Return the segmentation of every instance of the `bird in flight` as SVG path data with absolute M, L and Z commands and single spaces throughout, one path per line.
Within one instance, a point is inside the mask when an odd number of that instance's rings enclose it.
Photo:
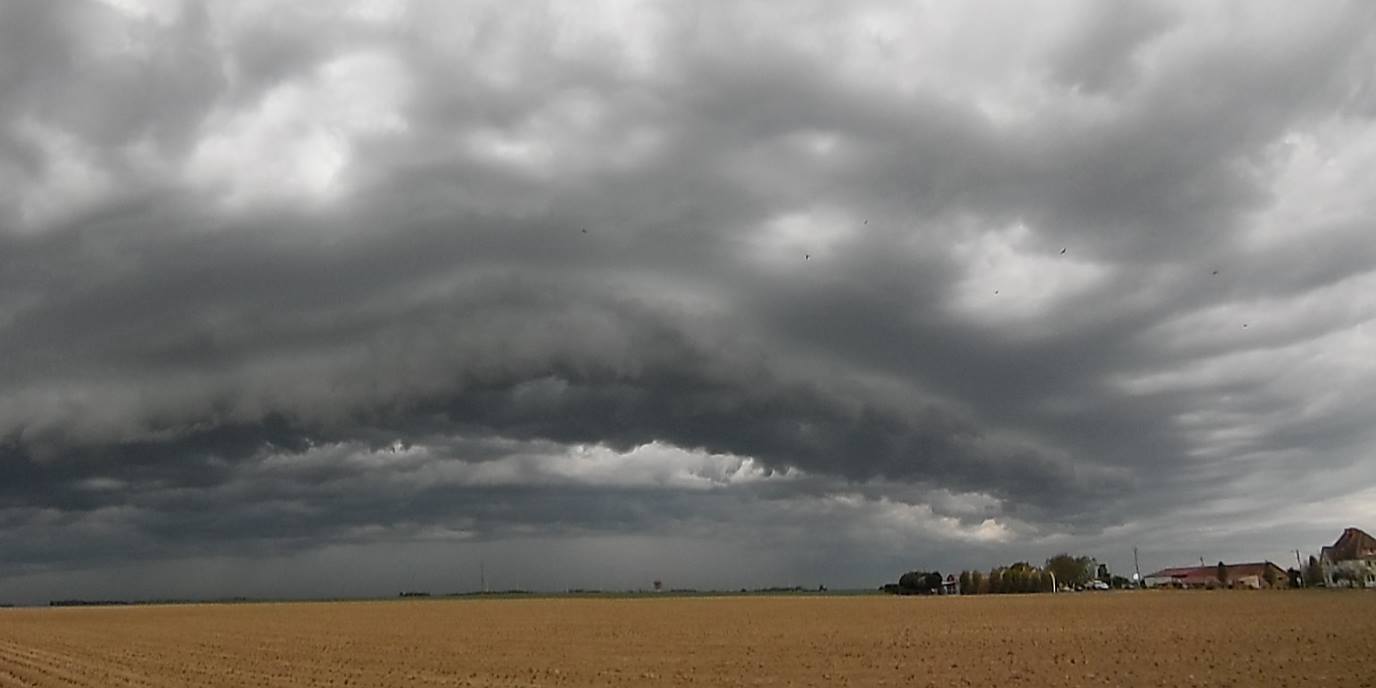
M 1219 270 L 1216 269 L 1212 271 L 1212 275 L 1216 276 L 1219 274 Z
M 805 260 L 810 260 L 810 254 L 805 254 Z
M 1067 250 L 1066 248 L 1062 248 L 1060 251 L 1061 256 L 1062 255 L 1066 254 Z

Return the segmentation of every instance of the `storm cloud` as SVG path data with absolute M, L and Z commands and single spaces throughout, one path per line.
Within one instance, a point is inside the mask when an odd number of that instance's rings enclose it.
M 1376 11 L 1364 4 L 1099 3 L 606 3 L 360 2 L 318 4 L 18 1 L 0 7 L 0 578 L 20 598 L 71 589 L 109 595 L 370 594 L 411 583 L 380 562 L 409 557 L 426 586 L 473 587 L 448 573 L 486 556 L 528 587 L 636 585 L 657 574 L 683 585 L 876 584 L 903 566 L 973 567 L 1076 548 L 1125 568 L 1136 544 L 1162 565 L 1204 557 L 1282 558 L 1376 517 L 1371 409 L 1376 406 L 1376 149 Z

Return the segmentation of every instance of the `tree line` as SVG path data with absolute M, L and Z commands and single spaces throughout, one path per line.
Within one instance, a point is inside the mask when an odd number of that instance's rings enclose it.
M 1051 592 L 1058 588 L 1082 589 L 1099 581 L 1108 586 L 1118 588 L 1132 587 L 1132 582 L 1122 576 L 1112 576 L 1107 567 L 1086 556 L 1073 556 L 1067 553 L 1061 553 L 1047 559 L 1041 568 L 1023 560 L 1006 566 L 994 567 L 986 573 L 975 570 L 962 570 L 956 580 L 956 591 L 963 595 L 988 594 L 1009 594 Z M 904 573 L 897 583 L 883 586 L 882 590 L 895 594 L 935 594 L 947 590 L 943 586 L 945 579 L 938 571 L 918 571 Z
M 1007 566 L 994 567 L 986 574 L 979 571 L 962 571 L 958 580 L 960 594 L 968 595 L 981 594 L 1010 594 L 1048 592 L 1054 591 L 1055 579 L 1050 570 L 1037 567 L 1024 561 Z

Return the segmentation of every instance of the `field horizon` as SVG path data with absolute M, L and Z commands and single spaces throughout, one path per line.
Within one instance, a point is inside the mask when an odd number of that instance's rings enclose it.
M 658 592 L 651 590 L 513 590 L 430 593 L 419 594 L 399 593 L 388 595 L 273 597 L 245 596 L 194 598 L 56 598 L 51 600 L 27 602 L 0 602 L 0 609 L 84 608 L 264 604 L 315 604 L 402 601 L 427 601 L 501 599 L 612 599 L 723 597 L 784 597 L 788 596 L 809 597 L 835 596 L 848 597 L 871 595 L 884 596 L 889 594 L 877 588 L 829 588 L 825 590 L 761 589 L 675 589 Z

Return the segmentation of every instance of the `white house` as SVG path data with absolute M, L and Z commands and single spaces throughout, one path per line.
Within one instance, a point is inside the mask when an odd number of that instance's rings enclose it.
M 1351 587 L 1376 588 L 1376 538 L 1357 528 L 1351 527 L 1346 529 L 1334 545 L 1323 548 L 1319 560 L 1320 568 L 1325 585 L 1331 587 Z

